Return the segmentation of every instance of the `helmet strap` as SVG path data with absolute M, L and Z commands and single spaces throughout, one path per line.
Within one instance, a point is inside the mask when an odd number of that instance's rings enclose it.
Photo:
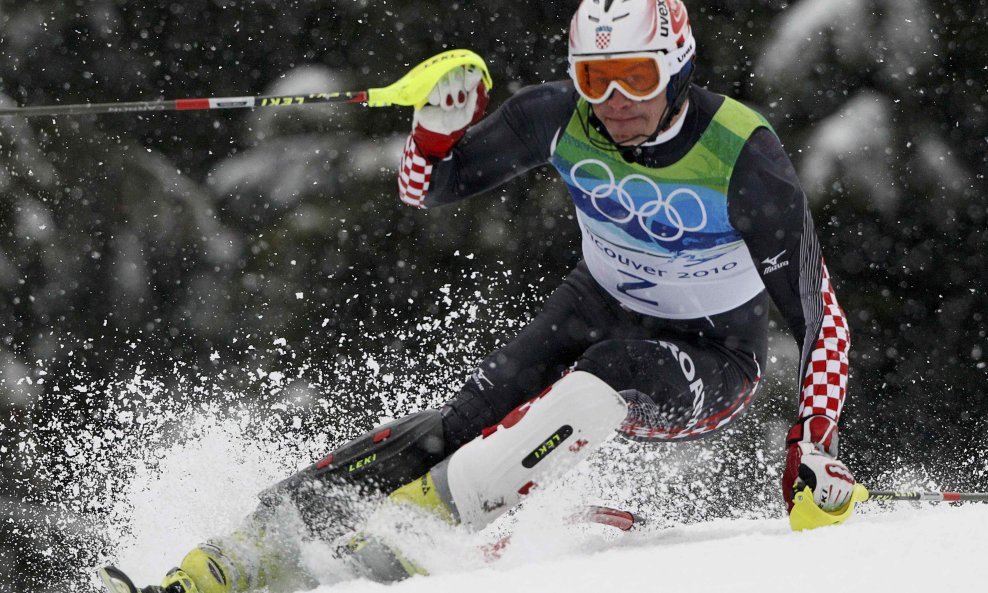
M 668 100 L 666 108 L 655 130 L 643 143 L 652 142 L 661 133 L 670 127 L 673 121 L 678 117 L 687 101 L 694 72 L 693 58 L 670 81 L 666 94 Z
M 581 125 L 586 136 L 594 147 L 604 151 L 611 151 L 620 150 L 624 148 L 617 144 L 611 136 L 604 125 L 595 114 L 592 108 L 587 108 L 588 116 L 584 118 L 578 109 L 577 113 L 581 121 Z M 593 135 L 589 133 L 591 128 L 606 139 L 606 142 L 602 142 L 596 139 Z

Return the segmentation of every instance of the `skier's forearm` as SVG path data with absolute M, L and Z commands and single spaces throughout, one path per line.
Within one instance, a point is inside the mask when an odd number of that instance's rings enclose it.
M 495 114 L 470 131 L 454 149 L 449 158 L 434 164 L 430 188 L 422 205 L 427 208 L 452 203 L 494 189 L 512 178 L 542 163 L 535 161 L 511 131 L 510 127 L 496 122 L 503 117 Z M 491 120 L 489 125 L 482 125 Z
M 454 149 L 450 157 L 435 164 L 432 177 L 432 183 L 424 201 L 424 207 L 432 207 L 450 203 L 494 189 L 512 178 L 545 162 L 520 138 L 511 122 L 515 109 L 511 104 L 507 104 L 470 130 Z
M 815 314 L 818 320 L 815 325 L 819 329 L 814 333 L 807 333 L 803 353 L 801 371 L 801 393 L 797 418 L 803 418 L 815 415 L 823 415 L 838 421 L 845 400 L 848 380 L 849 364 L 850 333 L 846 317 L 837 301 L 827 267 L 821 259 L 819 281 L 816 294 L 809 292 L 806 301 L 807 314 Z M 807 291 L 814 290 L 811 283 Z
M 575 100 L 571 86 L 563 83 L 549 83 L 523 89 L 506 101 L 500 108 L 468 130 L 446 159 L 429 162 L 426 166 L 427 187 L 420 199 L 403 201 L 414 206 L 428 208 L 451 203 L 488 191 L 533 168 L 546 163 L 550 155 L 552 139 L 561 126 L 567 121 Z

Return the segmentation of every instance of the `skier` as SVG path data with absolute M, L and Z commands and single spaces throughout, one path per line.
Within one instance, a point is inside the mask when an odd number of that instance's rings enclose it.
M 523 88 L 486 119 L 487 92 L 479 70 L 455 68 L 433 89 L 428 105 L 416 111 L 400 165 L 399 196 L 406 204 L 427 209 L 484 192 L 534 167 L 551 163 L 570 190 L 583 238 L 583 257 L 528 326 L 481 362 L 459 392 L 438 410 L 425 410 L 372 430 L 262 494 L 262 504 L 239 531 L 195 548 L 162 582 L 167 593 L 225 593 L 268 586 L 303 587 L 307 584 L 283 533 L 281 515 L 295 512 L 313 536 L 331 539 L 355 528 L 345 511 L 354 497 L 388 496 L 392 502 L 430 510 L 451 522 L 481 528 L 523 499 L 531 489 L 562 474 L 615 434 L 639 441 L 681 441 L 709 435 L 738 417 L 753 400 L 765 362 L 770 300 L 780 310 L 801 350 L 795 422 L 788 434 L 782 493 L 790 511 L 795 491 L 811 490 L 814 503 L 827 512 L 848 507 L 855 478 L 838 458 L 838 422 L 847 388 L 849 335 L 846 319 L 836 299 L 804 194 L 778 137 L 762 116 L 735 101 L 692 84 L 696 49 L 687 11 L 680 0 L 583 0 L 572 20 L 569 35 L 570 80 Z M 371 539 L 354 536 L 348 546 L 376 579 L 394 580 L 419 571 L 400 552 Z M 113 570 L 103 578 L 121 591 L 135 591 L 123 575 Z

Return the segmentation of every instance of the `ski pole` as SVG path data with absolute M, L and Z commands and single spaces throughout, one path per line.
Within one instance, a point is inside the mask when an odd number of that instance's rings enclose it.
M 902 500 L 932 502 L 960 502 L 964 501 L 983 502 L 988 502 L 988 493 L 964 492 L 957 492 L 901 491 L 890 491 L 868 490 L 869 495 L 868 500 L 880 500 L 887 501 Z
M 844 508 L 833 511 L 825 511 L 815 504 L 812 490 L 807 486 L 801 491 L 794 493 L 792 507 L 789 513 L 790 526 L 795 531 L 799 531 L 843 523 L 854 513 L 855 505 L 871 500 L 884 500 L 888 501 L 901 500 L 940 502 L 971 501 L 981 501 L 988 502 L 988 494 L 983 493 L 903 491 L 870 491 L 860 483 L 854 485 L 849 501 Z
M 0 116 L 46 116 L 115 113 L 206 110 L 287 106 L 326 103 L 362 103 L 370 107 L 381 107 L 395 105 L 420 107 L 426 104 L 430 91 L 443 76 L 455 67 L 472 66 L 479 68 L 488 89 L 492 88 L 492 79 L 485 62 L 479 55 L 469 50 L 458 49 L 444 52 L 423 61 L 395 82 L 386 87 L 355 91 L 286 95 L 198 98 L 106 103 L 96 103 L 0 108 Z

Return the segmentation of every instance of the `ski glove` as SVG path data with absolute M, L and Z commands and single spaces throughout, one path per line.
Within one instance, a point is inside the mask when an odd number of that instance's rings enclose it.
M 837 459 L 838 449 L 838 430 L 836 421 L 826 416 L 814 415 L 802 420 L 792 427 L 787 436 L 787 458 L 782 482 L 783 494 L 788 511 L 792 512 L 794 492 L 801 491 L 808 485 L 813 493 L 815 504 L 825 511 L 834 511 L 844 508 L 849 501 L 856 481 L 846 465 Z
M 483 117 L 488 101 L 487 90 L 480 70 L 472 66 L 456 67 L 443 77 L 431 91 L 426 105 L 414 112 L 412 132 L 405 145 L 399 168 L 399 196 L 402 202 L 417 207 L 423 207 L 423 202 L 431 182 L 433 163 L 447 157 L 456 143 L 461 139 L 467 128 Z
M 444 159 L 464 134 L 467 128 L 480 120 L 484 115 L 488 101 L 488 97 L 481 70 L 473 66 L 456 67 L 443 77 L 431 91 L 426 105 L 416 110 L 413 119 L 412 137 L 419 150 L 424 156 L 434 159 Z

